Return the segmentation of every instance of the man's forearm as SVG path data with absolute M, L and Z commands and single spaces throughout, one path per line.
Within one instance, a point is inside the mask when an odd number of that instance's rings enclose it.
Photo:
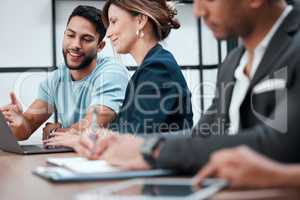
M 74 129 L 78 132 L 80 133 L 84 131 L 92 126 L 92 123 L 97 123 L 96 126 L 100 128 L 107 128 L 110 123 L 116 118 L 116 113 L 109 108 L 105 106 L 97 106 L 96 108 L 96 112 L 94 112 L 95 107 L 90 108 L 85 117 L 78 122 L 74 124 L 70 127 L 70 129 Z M 96 115 L 96 116 L 94 115 L 95 113 Z
M 28 139 L 34 131 L 32 127 L 31 126 L 30 122 L 24 117 L 20 126 L 16 127 L 11 127 L 12 131 L 17 139 L 21 141 L 24 140 Z
M 11 127 L 14 134 L 17 138 L 19 140 L 24 140 L 28 139 L 31 135 L 37 129 L 46 121 L 47 121 L 53 112 L 52 108 L 47 102 L 39 100 L 35 100 L 30 106 L 24 113 L 18 112 L 15 117 L 14 122 Z
M 211 154 L 216 151 L 221 149 L 234 147 L 242 145 L 245 145 L 275 160 L 282 162 L 292 162 L 299 161 L 299 157 L 295 150 L 299 148 L 299 135 L 297 131 L 291 129 L 288 133 L 284 134 L 276 132 L 272 129 L 268 128 L 265 126 L 258 126 L 251 129 L 245 130 L 234 136 L 219 135 L 214 135 L 207 137 L 177 138 L 179 139 L 167 139 L 165 143 L 160 150 L 160 154 L 157 160 L 158 167 L 167 168 L 177 169 L 189 173 L 194 173 L 205 165 L 209 159 Z
M 281 174 L 280 176 L 281 178 L 279 180 L 281 185 L 279 186 L 284 187 L 300 187 L 300 165 L 286 165 L 281 169 L 283 169 Z
M 198 137 L 181 138 L 167 139 L 161 147 L 159 156 L 157 160 L 157 165 L 161 168 L 167 168 L 176 169 L 181 171 L 185 173 L 195 173 L 206 164 L 209 159 L 211 154 L 216 151 L 225 148 L 229 148 L 238 146 L 243 144 L 248 146 L 254 149 L 259 151 L 260 146 L 257 138 L 253 135 L 249 134 L 237 136 L 211 136 L 206 138 Z

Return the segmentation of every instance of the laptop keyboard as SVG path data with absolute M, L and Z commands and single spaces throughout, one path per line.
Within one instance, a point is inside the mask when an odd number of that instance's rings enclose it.
M 39 144 L 35 145 L 22 145 L 21 147 L 24 151 L 25 152 L 71 152 L 74 151 L 70 148 L 64 147 L 57 147 L 53 146 L 49 147 L 44 147 L 43 144 Z
M 25 146 L 21 146 L 23 150 L 27 151 L 38 150 L 44 150 L 46 149 L 42 146 L 44 145 L 23 145 Z

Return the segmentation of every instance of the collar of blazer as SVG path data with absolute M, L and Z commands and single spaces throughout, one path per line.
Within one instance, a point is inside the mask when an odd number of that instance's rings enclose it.
M 281 56 L 289 46 L 292 43 L 293 35 L 299 31 L 300 25 L 300 2 L 293 5 L 293 9 L 285 19 L 273 37 L 257 70 L 250 84 L 250 88 L 252 88 L 259 82 L 277 68 L 286 66 L 285 61 L 290 58 Z M 235 82 L 234 73 L 235 70 L 238 65 L 241 58 L 245 50 L 245 46 L 239 46 L 229 54 L 222 65 L 218 74 L 223 76 L 218 78 L 218 81 L 227 84 L 231 84 Z M 225 100 L 225 108 L 228 109 L 231 101 L 233 86 L 233 84 L 230 88 L 226 86 L 226 94 L 221 95 Z
M 271 72 L 287 65 L 283 62 L 286 62 L 289 56 L 284 54 L 289 47 L 292 43 L 294 34 L 299 31 L 300 25 L 300 4 L 297 2 L 294 6 L 293 10 L 289 14 L 285 19 L 273 37 L 263 57 L 253 78 L 250 84 L 250 88 L 254 86 L 261 80 Z
M 235 82 L 234 72 L 240 61 L 241 57 L 246 49 L 243 46 L 239 46 L 231 51 L 223 62 L 218 70 L 217 84 L 218 92 L 218 98 L 220 98 L 220 101 L 224 103 L 224 107 L 223 105 L 222 108 L 221 112 L 224 113 L 228 113 L 228 109 L 231 101 L 232 93 Z M 228 117 L 227 115 L 227 120 L 229 120 Z

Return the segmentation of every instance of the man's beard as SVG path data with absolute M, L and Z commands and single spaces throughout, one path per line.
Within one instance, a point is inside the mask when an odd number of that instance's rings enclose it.
M 65 64 L 70 70 L 81 70 L 87 68 L 91 63 L 94 59 L 95 58 L 97 57 L 97 51 L 90 54 L 86 55 L 81 63 L 77 66 L 75 66 L 73 67 L 68 64 L 67 57 L 67 52 L 64 51 L 64 49 L 61 51 L 63 51 L 63 55 Z

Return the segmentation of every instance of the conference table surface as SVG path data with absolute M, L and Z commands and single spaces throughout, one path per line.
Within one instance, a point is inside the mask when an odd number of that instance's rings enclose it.
M 38 199 L 45 200 L 62 200 L 73 199 L 77 194 L 102 187 L 107 185 L 119 182 L 120 181 L 102 181 L 92 182 L 70 183 L 55 183 L 49 182 L 31 173 L 38 166 L 45 166 L 47 157 L 68 157 L 76 155 L 72 153 L 49 154 L 33 155 L 18 155 L 4 152 L 0 150 L 0 200 L 16 200 L 20 199 L 25 200 L 29 199 L 34 200 Z M 229 190 L 218 193 L 212 199 L 254 199 L 269 199 L 273 200 L 290 199 L 300 199 L 300 190 L 292 189 L 265 189 L 263 190 L 245 190 L 239 191 L 235 190 L 229 191 Z

